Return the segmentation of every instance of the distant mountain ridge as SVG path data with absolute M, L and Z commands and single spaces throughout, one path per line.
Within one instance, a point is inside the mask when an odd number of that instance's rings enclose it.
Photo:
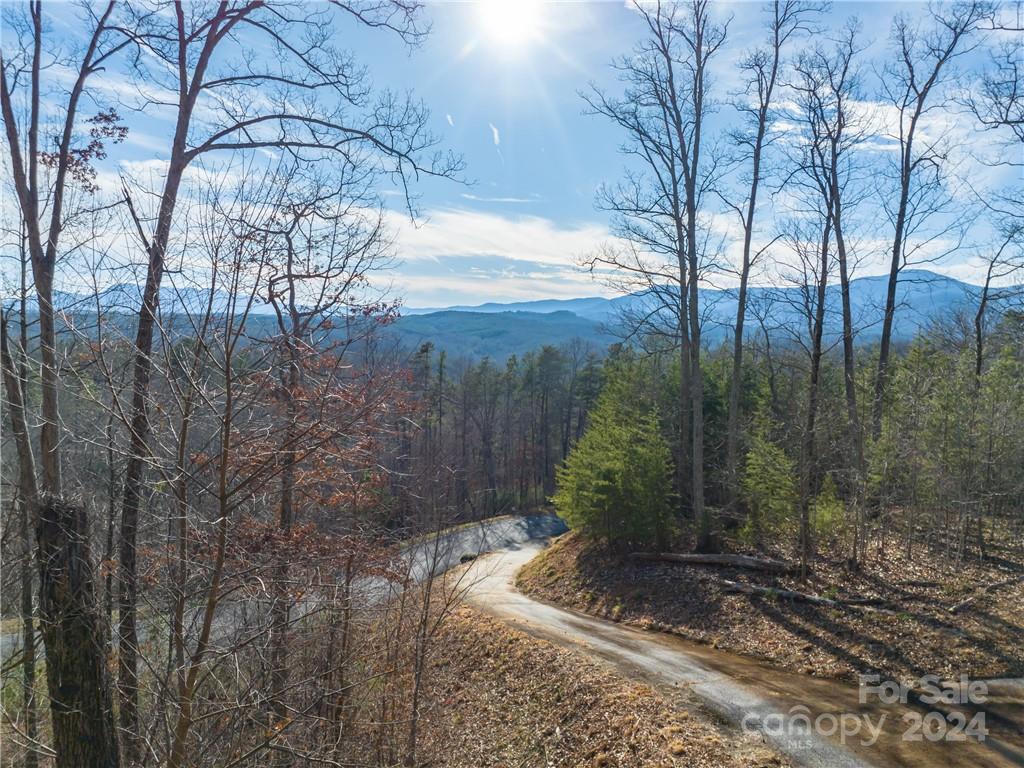
M 478 305 L 462 305 L 438 308 L 403 308 L 403 316 L 413 316 L 448 311 L 479 313 L 521 312 L 544 313 L 567 310 L 580 317 L 593 320 L 606 321 L 625 308 L 638 307 L 644 303 L 646 291 L 611 298 L 593 297 L 562 299 L 546 299 L 506 303 L 490 302 Z M 916 310 L 920 301 L 925 298 L 943 303 L 947 300 L 975 296 L 980 287 L 926 270 L 905 270 L 901 274 L 898 290 L 906 294 L 903 299 L 910 299 Z M 876 304 L 883 307 L 888 283 L 888 276 L 866 276 L 851 280 L 851 297 L 855 307 Z M 709 305 L 718 305 L 731 299 L 728 312 L 716 312 L 716 319 L 725 321 L 727 315 L 734 320 L 736 307 L 735 296 L 736 289 L 701 289 L 701 300 Z M 801 290 L 798 286 L 770 287 L 755 286 L 747 289 L 752 301 L 769 294 L 797 294 Z M 839 284 L 831 284 L 828 289 L 830 296 L 839 294 Z
M 587 297 L 567 299 L 546 299 L 509 303 L 489 302 L 478 305 L 458 305 L 449 307 L 427 308 L 403 307 L 403 315 L 410 316 L 429 314 L 445 311 L 454 312 L 489 313 L 507 312 L 550 313 L 560 311 L 568 311 L 580 317 L 596 319 L 607 314 L 609 305 L 630 297 L 607 298 L 603 297 Z
M 623 315 L 657 312 L 649 291 L 609 298 L 597 297 L 540 300 L 450 307 L 445 309 L 406 308 L 393 330 L 406 345 L 431 341 L 438 347 L 476 357 L 486 355 L 498 358 L 536 348 L 535 340 L 558 345 L 577 338 L 601 347 L 620 339 Z M 893 339 L 896 343 L 909 341 L 936 318 L 965 308 L 974 311 L 981 288 L 928 270 L 904 270 L 898 285 L 896 317 Z M 753 287 L 748 290 L 748 329 L 752 333 L 761 329 L 755 310 L 765 315 L 768 331 L 784 338 L 801 334 L 806 325 L 803 288 L 799 286 Z M 851 307 L 859 344 L 871 344 L 879 339 L 888 285 L 888 276 L 865 276 L 850 281 Z M 702 333 L 705 344 L 715 345 L 731 337 L 737 308 L 735 289 L 706 289 L 701 292 Z M 826 296 L 826 335 L 834 341 L 842 329 L 840 285 L 829 285 Z M 997 303 L 991 311 L 1001 311 Z
M 567 310 L 548 312 L 512 311 L 468 311 L 453 309 L 401 317 L 387 329 L 405 348 L 416 349 L 428 342 L 456 357 L 504 359 L 513 354 L 520 355 L 549 344 L 560 345 L 577 339 L 592 346 L 599 352 L 619 339 L 600 322 L 579 316 Z
M 386 328 L 386 333 L 410 352 L 428 342 L 456 357 L 504 359 L 512 354 L 520 355 L 547 344 L 560 345 L 578 339 L 599 352 L 622 338 L 623 316 L 658 312 L 648 291 L 610 298 L 592 297 L 459 306 L 440 309 L 404 308 L 401 317 Z M 905 270 L 898 286 L 894 342 L 908 342 L 934 319 L 961 310 L 975 310 L 981 288 L 928 270 Z M 773 335 L 789 339 L 806 332 L 803 288 L 799 286 L 749 288 L 748 332 L 760 332 L 761 324 L 758 314 L 765 316 L 765 326 Z M 858 344 L 871 344 L 879 338 L 888 280 L 886 276 L 868 276 L 851 280 L 851 303 Z M 141 287 L 134 284 L 118 284 L 94 294 L 55 293 L 55 305 L 63 312 L 92 314 L 98 308 L 105 313 L 133 315 L 141 303 Z M 702 335 L 706 345 L 717 345 L 731 337 L 737 306 L 735 289 L 706 289 L 701 292 Z M 208 290 L 167 286 L 161 288 L 161 311 L 166 317 L 203 311 L 211 300 Z M 834 284 L 828 287 L 826 303 L 826 334 L 832 343 L 841 332 L 840 287 Z M 271 305 L 257 301 L 249 310 L 255 324 L 264 325 L 274 313 Z M 228 295 L 216 291 L 211 302 L 215 313 L 222 314 L 231 307 Z M 997 301 L 992 308 L 993 314 L 1002 311 Z M 35 301 L 29 301 L 29 312 L 35 312 Z M 672 323 L 666 312 L 663 324 Z

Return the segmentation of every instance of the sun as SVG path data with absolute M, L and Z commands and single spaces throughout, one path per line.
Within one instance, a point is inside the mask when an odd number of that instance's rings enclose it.
M 540 38 L 543 30 L 543 0 L 480 0 L 478 7 L 481 26 L 489 39 L 504 48 L 513 49 L 521 48 Z

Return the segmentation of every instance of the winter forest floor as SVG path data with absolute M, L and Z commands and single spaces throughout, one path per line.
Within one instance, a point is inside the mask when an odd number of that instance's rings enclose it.
M 432 698 L 425 724 L 427 748 L 437 765 L 449 768 L 578 766 L 582 768 L 700 766 L 719 768 L 765 768 L 789 764 L 754 737 L 743 736 L 672 692 L 625 680 L 603 666 L 583 659 L 579 654 L 510 628 L 497 620 L 464 607 L 449 618 L 443 626 L 432 665 Z
M 973 678 L 1020 677 L 1024 672 L 1024 579 L 981 596 L 953 614 L 949 609 L 985 587 L 1024 573 L 1020 555 L 1004 554 L 985 563 L 965 562 L 953 568 L 946 562 L 936 563 L 922 553 L 911 562 L 893 546 L 883 557 L 873 551 L 858 573 L 845 570 L 839 557 L 831 558 L 825 552 L 816 561 L 806 584 L 797 578 L 731 568 L 640 562 L 610 553 L 606 546 L 569 532 L 521 570 L 516 586 L 530 596 L 631 625 L 673 633 L 720 649 L 752 656 L 789 670 L 825 677 L 856 681 L 859 673 L 880 673 L 885 679 L 914 680 L 931 673 L 947 680 L 965 673 Z M 820 606 L 773 597 L 726 593 L 723 579 L 843 600 L 863 598 L 886 608 L 886 612 Z

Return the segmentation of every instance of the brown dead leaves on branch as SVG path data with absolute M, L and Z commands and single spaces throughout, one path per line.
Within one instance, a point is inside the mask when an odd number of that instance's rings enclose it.
M 107 158 L 107 143 L 116 144 L 122 143 L 128 135 L 128 127 L 121 122 L 122 118 L 113 107 L 96 114 L 85 121 L 91 126 L 88 131 L 88 141 L 82 146 L 71 146 L 68 151 L 67 169 L 71 176 L 72 181 L 91 194 L 98 191 L 96 162 Z M 49 169 L 57 169 L 61 154 L 58 145 L 53 152 L 43 151 L 39 153 L 40 164 Z M 59 138 L 55 136 L 53 140 L 56 146 L 59 142 Z

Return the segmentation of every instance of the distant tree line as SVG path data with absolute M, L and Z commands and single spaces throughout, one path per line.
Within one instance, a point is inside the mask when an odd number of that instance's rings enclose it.
M 438 351 L 428 342 L 410 359 L 410 393 L 417 406 L 416 417 L 399 430 L 403 440 L 394 477 L 401 478 L 404 466 L 439 465 L 451 467 L 452 492 L 456 511 L 463 520 L 533 510 L 546 505 L 555 488 L 556 468 L 565 460 L 587 425 L 587 417 L 601 387 L 603 363 L 600 351 L 576 341 L 561 348 L 548 345 L 520 357 L 513 355 L 505 361 L 450 359 L 445 350 Z

